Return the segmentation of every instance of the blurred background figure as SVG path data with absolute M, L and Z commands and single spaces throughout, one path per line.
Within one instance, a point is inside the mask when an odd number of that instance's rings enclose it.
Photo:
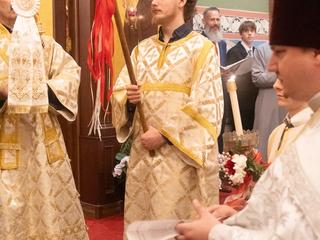
M 203 17 L 204 31 L 201 33 L 214 43 L 214 45 L 219 56 L 221 66 L 226 66 L 226 61 L 227 45 L 225 40 L 223 40 L 223 36 L 221 30 L 221 17 L 220 10 L 215 7 L 208 7 L 203 13 Z M 231 112 L 230 109 L 230 103 L 229 98 L 226 87 L 224 76 L 221 77 L 223 88 L 224 104 L 224 113 L 221 128 L 220 134 L 218 138 L 219 152 L 223 152 L 223 139 L 222 137 L 224 132 L 225 124 L 226 126 L 227 113 Z
M 254 54 L 252 68 L 252 81 L 254 85 L 258 88 L 258 93 L 255 104 L 254 120 L 254 124 L 253 128 L 259 132 L 259 139 L 258 148 L 262 155 L 264 160 L 267 161 L 267 145 L 269 136 L 273 129 L 279 125 L 283 120 L 287 111 L 281 106 L 283 105 L 278 105 L 275 92 L 273 86 L 277 78 L 275 73 L 272 73 L 267 70 L 267 65 L 272 53 L 268 42 L 259 46 L 255 49 Z

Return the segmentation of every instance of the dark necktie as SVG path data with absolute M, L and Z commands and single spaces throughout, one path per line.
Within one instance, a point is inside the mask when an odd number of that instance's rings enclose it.
M 284 137 L 285 133 L 288 129 L 292 128 L 295 126 L 291 123 L 290 119 L 289 119 L 286 117 L 283 122 L 284 122 L 285 126 L 285 127 L 280 138 L 280 143 L 279 141 L 278 150 L 277 148 L 278 152 L 280 148 Z

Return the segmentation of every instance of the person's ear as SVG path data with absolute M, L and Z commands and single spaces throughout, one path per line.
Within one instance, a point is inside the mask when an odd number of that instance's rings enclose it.
M 320 49 L 316 49 L 315 52 L 316 63 L 319 67 L 320 65 Z
M 186 6 L 187 1 L 188 0 L 179 0 L 179 7 L 184 8 L 185 4 Z

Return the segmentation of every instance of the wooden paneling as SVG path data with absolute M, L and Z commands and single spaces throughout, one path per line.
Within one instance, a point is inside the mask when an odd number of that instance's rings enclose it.
M 81 186 L 80 191 L 82 195 L 81 199 L 83 203 L 84 209 L 86 214 L 91 216 L 100 218 L 106 214 L 115 212 L 120 210 L 122 205 L 121 199 L 115 187 L 115 180 L 112 175 L 113 168 L 115 163 L 115 155 L 119 148 L 119 145 L 115 139 L 114 129 L 110 126 L 105 130 L 101 142 L 98 137 L 88 136 L 80 136 L 80 157 L 80 162 L 82 171 L 80 176 L 81 182 Z
M 71 0 L 62 0 L 60 1 L 53 1 L 53 20 L 54 26 L 53 30 L 55 39 L 65 50 L 67 43 L 67 39 L 71 41 L 71 48 L 67 50 L 74 58 L 78 63 L 78 38 L 77 34 L 79 29 L 74 26 L 77 21 L 77 1 Z M 79 177 L 80 173 L 79 158 L 78 154 L 79 142 L 79 138 L 77 137 L 79 134 L 79 117 L 74 122 L 70 123 L 63 118 L 59 116 L 59 120 L 62 130 L 66 144 L 67 150 L 70 158 L 75 181 L 78 191 L 80 187 L 80 179 Z M 69 11 L 67 15 L 66 8 L 67 3 Z
M 79 30 L 79 63 L 82 68 L 81 76 L 80 97 L 79 102 L 80 106 L 79 119 L 80 117 L 79 128 L 79 133 L 80 145 L 79 154 L 80 166 L 80 187 L 81 199 L 85 213 L 95 217 L 101 217 L 109 213 L 119 210 L 121 205 L 120 197 L 115 190 L 115 182 L 112 175 L 114 164 L 115 155 L 119 148 L 119 145 L 116 140 L 114 130 L 109 122 L 106 128 L 102 130 L 102 140 L 95 136 L 88 136 L 88 124 L 90 121 L 93 107 L 92 104 L 90 90 L 90 83 L 91 77 L 87 67 L 87 46 L 94 14 L 94 1 L 87 0 L 79 2 L 79 14 L 81 17 L 78 22 Z
M 114 164 L 115 155 L 119 148 L 119 145 L 116 140 L 114 130 L 111 125 L 109 120 L 102 130 L 102 140 L 95 136 L 88 136 L 88 124 L 91 118 L 92 108 L 90 89 L 90 75 L 86 64 L 87 58 L 87 45 L 90 34 L 94 10 L 94 1 L 90 0 L 77 1 L 75 0 L 63 0 L 59 1 L 54 1 L 54 32 L 56 40 L 72 55 L 81 67 L 81 82 L 79 92 L 79 110 L 77 119 L 72 125 L 61 118 L 59 120 L 63 130 L 68 152 L 70 156 L 74 175 L 77 187 L 80 193 L 80 197 L 85 214 L 94 217 L 99 218 L 111 213 L 121 210 L 122 202 L 121 198 L 115 186 L 115 180 L 112 176 Z
M 136 29 L 133 25 L 132 27 L 133 24 L 127 21 L 125 22 L 124 29 L 127 41 L 130 51 L 141 41 L 146 38 L 153 35 L 157 32 L 157 26 L 153 24 L 151 18 L 152 18 L 151 13 L 151 0 L 139 0 L 137 6 L 137 16 L 139 20 L 136 23 Z

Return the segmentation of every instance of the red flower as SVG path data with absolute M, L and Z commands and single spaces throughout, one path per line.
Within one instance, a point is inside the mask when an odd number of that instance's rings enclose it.
M 260 163 L 258 164 L 263 164 L 264 162 L 263 161 L 261 152 L 257 151 L 256 152 L 254 156 L 255 162 Z
M 234 175 L 235 173 L 234 167 L 235 163 L 231 161 L 233 160 L 229 159 L 225 164 L 226 165 L 224 165 L 227 170 L 227 173 L 230 175 Z

